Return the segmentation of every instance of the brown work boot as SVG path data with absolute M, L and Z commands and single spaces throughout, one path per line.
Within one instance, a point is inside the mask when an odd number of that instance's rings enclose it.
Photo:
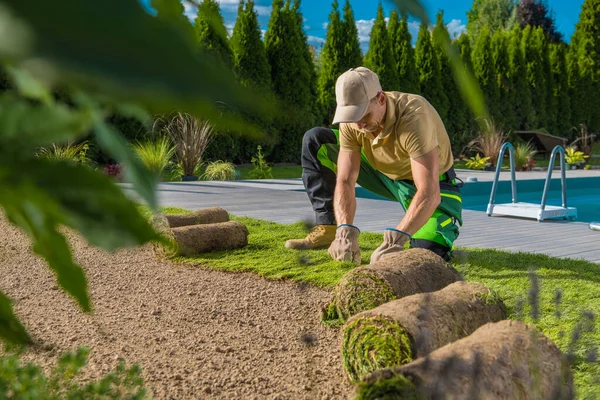
M 288 240 L 285 245 L 286 248 L 300 250 L 317 249 L 328 248 L 335 238 L 336 232 L 336 225 L 316 225 L 311 231 L 305 239 L 296 239 Z

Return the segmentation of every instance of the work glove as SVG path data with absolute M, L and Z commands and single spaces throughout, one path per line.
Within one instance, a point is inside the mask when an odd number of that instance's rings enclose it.
M 387 228 L 384 234 L 384 240 L 382 244 L 372 253 L 371 257 L 370 262 L 373 263 L 386 257 L 392 254 L 402 251 L 405 243 L 410 240 L 411 236 L 407 233 L 393 228 Z
M 353 262 L 360 266 L 361 262 L 360 250 L 358 244 L 358 238 L 360 231 L 357 227 L 347 224 L 342 224 L 337 227 L 335 239 L 331 244 L 328 250 L 329 255 L 335 260 L 342 261 Z

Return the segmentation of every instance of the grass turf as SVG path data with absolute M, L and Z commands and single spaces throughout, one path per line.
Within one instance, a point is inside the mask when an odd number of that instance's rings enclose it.
M 496 292 L 506 303 L 510 319 L 519 319 L 537 326 L 541 331 L 558 345 L 561 350 L 574 358 L 573 369 L 579 399 L 600 399 L 600 364 L 596 360 L 600 343 L 600 330 L 595 325 L 595 317 L 600 311 L 600 265 L 584 261 L 552 258 L 548 256 L 480 249 L 458 248 L 452 261 L 453 266 L 468 280 L 480 282 Z M 211 268 L 228 271 L 248 271 L 273 279 L 285 278 L 330 288 L 348 271 L 355 266 L 350 263 L 342 263 L 331 260 L 326 250 L 305 251 L 301 252 L 284 248 L 286 239 L 303 237 L 308 230 L 303 222 L 285 225 L 243 217 L 231 217 L 247 226 L 249 230 L 249 244 L 245 248 L 231 251 L 211 253 L 196 257 L 181 258 L 180 261 L 201 264 Z M 382 235 L 362 232 L 359 239 L 363 264 L 368 264 L 370 255 L 382 240 Z M 169 207 L 163 212 L 178 213 L 187 211 Z

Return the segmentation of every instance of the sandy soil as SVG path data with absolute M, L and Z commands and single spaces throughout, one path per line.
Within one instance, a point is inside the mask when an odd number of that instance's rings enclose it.
M 55 362 L 57 354 L 83 346 L 91 348 L 89 364 L 85 372 L 86 377 L 97 378 L 116 366 L 121 357 L 127 364 L 140 363 L 146 385 L 156 399 L 331 399 L 348 398 L 353 390 L 342 369 L 337 330 L 324 327 L 319 322 L 318 306 L 329 297 L 328 291 L 291 282 L 270 281 L 251 274 L 231 274 L 157 259 L 149 246 L 126 250 L 111 254 L 90 246 L 78 237 L 69 237 L 76 259 L 86 270 L 94 310 L 92 314 L 84 314 L 71 298 L 60 289 L 47 265 L 31 252 L 28 238 L 0 217 L 0 289 L 14 300 L 14 309 L 38 345 L 27 351 L 24 358 L 48 366 Z

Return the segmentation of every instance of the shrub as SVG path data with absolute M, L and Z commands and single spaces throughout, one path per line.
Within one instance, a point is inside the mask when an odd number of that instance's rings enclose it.
M 516 170 L 526 170 L 530 168 L 532 158 L 536 153 L 530 142 L 524 144 L 517 144 L 514 150 L 515 166 Z
M 77 165 L 91 165 L 91 160 L 87 154 L 89 149 L 89 145 L 87 141 L 84 141 L 78 144 L 73 144 L 70 140 L 67 144 L 63 145 L 52 144 L 51 148 L 40 147 L 36 154 L 38 157 L 46 159 L 50 161 L 64 161 L 71 162 Z
M 483 170 L 488 163 L 489 157 L 482 157 L 478 154 L 475 155 L 477 156 L 469 158 L 466 162 L 466 167 L 470 169 L 479 170 Z
M 201 163 L 205 150 L 215 135 L 214 126 L 208 121 L 202 121 L 189 114 L 179 112 L 164 126 L 164 130 L 169 134 L 174 141 L 176 154 L 183 171 L 183 175 L 193 176 Z
M 565 149 L 565 161 L 570 165 L 577 165 L 584 162 L 589 156 L 588 156 L 581 151 L 577 151 L 574 147 L 569 147 Z
M 505 133 L 490 120 L 485 119 L 484 122 L 484 129 L 477 138 L 470 142 L 467 146 L 467 148 L 478 152 L 488 158 L 491 165 L 495 166 L 498 161 L 498 158 L 501 148 L 505 141 L 506 137 Z
M 262 148 L 259 144 L 257 147 L 257 156 L 252 157 L 251 161 L 254 166 L 252 170 L 248 174 L 249 177 L 253 179 L 272 179 L 273 177 L 272 172 L 272 168 L 268 164 L 264 158 L 264 156 L 261 152 Z
M 169 138 L 164 136 L 152 141 L 139 142 L 134 145 L 134 150 L 145 166 L 157 177 L 161 176 L 169 164 L 175 152 L 175 148 L 173 147 Z
M 214 162 L 209 163 L 203 175 L 202 174 L 202 179 L 207 180 L 234 180 L 236 176 L 235 167 L 232 163 L 218 160 Z
M 79 348 L 76 352 L 63 354 L 59 359 L 58 363 L 47 377 L 39 365 L 30 363 L 22 365 L 17 355 L 10 355 L 0 358 L 0 398 L 38 399 L 43 400 L 74 399 L 87 399 L 91 400 L 110 399 L 146 399 L 146 390 L 143 386 L 143 380 L 139 366 L 135 365 L 127 369 L 123 361 L 112 371 L 97 381 L 87 382 L 80 382 L 78 375 L 81 370 L 87 363 L 89 350 L 85 348 Z
M 120 180 L 122 179 L 123 173 L 123 165 L 121 164 L 110 164 L 104 168 L 103 172 L 107 175 L 115 177 L 115 179 Z

